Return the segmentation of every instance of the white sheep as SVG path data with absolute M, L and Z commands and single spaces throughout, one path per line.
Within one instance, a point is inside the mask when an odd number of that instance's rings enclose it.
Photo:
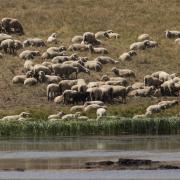
M 25 79 L 24 84 L 24 85 L 28 86 L 32 86 L 37 84 L 37 80 L 36 79 L 32 77 L 33 78 L 29 78 Z
M 117 39 L 120 38 L 120 34 L 112 32 L 110 32 L 109 34 L 108 32 L 108 36 L 111 40 L 111 38 Z
M 62 104 L 64 102 L 64 98 L 62 94 L 61 96 L 56 96 L 54 99 L 54 103 L 58 104 Z
M 112 58 L 108 56 L 98 56 L 98 57 L 94 59 L 94 61 L 98 61 L 99 62 L 102 64 L 109 64 L 107 63 L 111 64 L 115 64 L 119 62 L 120 61 L 117 61 Z
M 129 69 L 118 69 L 115 67 L 113 67 L 112 70 L 113 73 L 117 76 L 123 77 L 127 77 L 132 78 L 130 77 L 135 78 L 135 74 L 134 71 L 133 71 Z
M 2 118 L 3 121 L 7 121 L 10 120 L 11 121 L 16 120 L 20 120 L 22 118 L 28 118 L 30 115 L 31 114 L 26 112 L 22 112 L 18 115 L 16 115 L 6 116 Z
M 55 97 L 60 95 L 60 89 L 58 84 L 52 83 L 53 84 L 49 84 L 47 87 L 47 93 L 48 101 L 49 101 L 55 98 Z
M 24 82 L 26 79 L 26 75 L 16 75 L 18 76 L 14 76 L 12 80 L 12 83 L 15 84 L 24 84 Z
M 96 112 L 97 118 L 96 120 L 102 119 L 101 118 L 106 116 L 107 114 L 107 110 L 104 108 L 98 108 Z
M 58 42 L 57 38 L 57 34 L 55 33 L 53 33 L 48 37 L 47 42 L 48 43 L 52 43 L 57 44 Z
M 63 115 L 66 115 L 62 112 L 58 112 L 57 114 L 50 115 L 48 116 L 48 120 L 57 119 L 61 119 Z
M 71 41 L 73 43 L 81 43 L 83 40 L 83 36 L 77 35 L 73 37 Z
M 109 53 L 107 49 L 103 47 L 94 47 L 91 45 L 89 45 L 89 49 L 91 53 L 100 54 L 108 54 Z
M 149 42 L 148 40 L 144 40 L 146 41 L 132 43 L 130 46 L 130 50 L 145 50 L 146 49 Z
M 124 53 L 119 56 L 119 59 L 123 61 L 131 61 L 133 56 L 137 55 L 137 54 L 134 50 L 130 50 L 132 51 L 126 52 Z
M 61 117 L 63 118 L 60 119 L 65 120 L 77 120 L 80 115 L 80 114 L 81 113 L 77 112 L 74 114 L 67 114 Z
M 180 31 L 172 31 L 166 30 L 168 31 L 165 31 L 166 38 L 180 38 Z
M 151 38 L 149 34 L 142 34 L 138 36 L 137 40 L 139 41 L 150 40 Z

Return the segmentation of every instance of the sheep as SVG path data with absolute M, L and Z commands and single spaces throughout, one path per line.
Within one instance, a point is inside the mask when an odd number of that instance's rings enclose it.
M 78 58 L 77 54 L 75 53 L 70 56 L 58 56 L 54 57 L 51 61 L 53 63 L 61 63 L 72 60 L 77 60 Z
M 52 69 L 52 63 L 47 61 L 45 61 L 41 64 L 44 66 L 50 69 L 51 71 Z
M 72 102 L 72 96 L 78 92 L 74 90 L 65 90 L 62 95 L 63 95 L 64 99 L 64 104 L 68 104 Z
M 45 82 L 49 84 L 53 83 L 57 83 L 58 84 L 61 80 L 62 79 L 58 76 L 53 76 L 47 75 L 43 72 L 45 71 L 39 71 L 38 74 L 38 79 L 41 83 Z
M 111 102 L 113 98 L 113 87 L 109 85 L 103 85 L 98 88 L 102 91 L 102 95 L 101 100 L 104 102 Z
M 0 59 L 4 58 L 3 57 L 3 54 L 1 52 L 0 54 Z
M 149 48 L 154 48 L 158 47 L 158 43 L 155 41 L 148 41 L 148 43 L 146 47 Z
M 130 46 L 130 50 L 145 50 L 147 47 L 149 43 L 149 41 L 148 40 L 144 40 L 146 41 L 132 43 Z
M 59 104 L 63 103 L 64 102 L 64 98 L 61 94 L 61 96 L 56 96 L 54 99 L 54 103 Z
M 179 45 L 180 45 L 180 38 L 176 38 L 178 39 L 175 39 L 175 43 Z
M 82 44 L 75 43 L 73 44 L 68 47 L 68 51 L 82 51 L 80 52 L 85 51 L 89 51 L 90 49 L 90 45 Z
M 134 50 L 130 50 L 132 51 L 126 52 L 124 53 L 119 56 L 119 59 L 122 61 L 131 61 L 133 56 L 136 56 L 137 54 Z
M 81 113 L 77 112 L 74 114 L 67 114 L 61 117 L 63 118 L 60 119 L 65 120 L 77 120 L 80 115 L 80 114 Z
M 180 31 L 172 31 L 166 30 L 168 31 L 165 31 L 166 38 L 180 38 Z
M 95 32 L 95 37 L 96 39 L 101 38 L 109 38 L 109 35 L 107 31 L 100 31 L 96 33 Z
M 180 81 L 180 77 L 176 77 L 174 78 L 173 79 L 174 84 L 175 83 L 179 83 Z
M 35 76 L 38 76 L 38 74 L 41 70 L 42 71 L 47 75 L 50 75 L 51 73 L 51 69 L 50 69 L 47 67 L 41 64 L 36 64 L 33 69 L 34 71 Z
M 132 88 L 133 90 L 140 89 L 144 89 L 144 83 L 138 82 L 134 82 L 136 83 L 132 84 Z
M 14 77 L 13 76 L 12 83 L 15 84 L 24 84 L 24 82 L 26 79 L 26 75 L 18 75 Z
M 79 36 L 74 36 L 71 41 L 73 43 L 81 43 L 83 40 L 83 36 L 81 36 L 77 35 Z
M 6 116 L 1 119 L 4 121 L 10 121 L 8 120 L 12 121 L 16 120 L 20 120 L 20 118 L 28 118 L 30 115 L 31 114 L 26 112 L 22 112 L 18 115 L 16 115 Z
M 60 52 L 59 53 L 67 50 L 68 49 L 64 46 L 60 46 L 58 47 L 51 47 L 46 50 L 46 52 L 50 54 L 56 53 Z
M 162 95 L 174 95 L 175 86 L 175 82 L 174 84 L 173 80 L 167 80 L 169 81 L 165 81 L 162 85 L 161 83 L 161 87 L 160 85 Z
M 20 35 L 24 35 L 24 30 L 21 24 L 17 19 L 9 18 L 3 18 L 1 21 L 3 29 L 6 31 L 4 32 L 11 33 L 15 33 Z
M 98 81 L 96 82 L 89 82 L 87 86 L 89 88 L 98 87 L 102 85 L 105 85 L 105 82 Z
M 18 40 L 14 40 L 14 46 L 15 50 L 19 50 L 19 49 L 23 48 L 23 43 L 22 42 Z
M 33 46 L 38 47 L 42 47 L 46 46 L 44 41 L 42 39 L 38 38 L 30 38 L 26 40 L 23 42 L 23 47 Z
M 102 47 L 94 47 L 91 45 L 89 45 L 89 49 L 91 53 L 100 54 L 108 54 L 109 53 L 107 49 Z
M 152 114 L 161 112 L 161 110 L 162 110 L 160 105 L 156 104 L 155 105 L 151 105 L 148 107 L 147 107 L 145 115 L 147 116 L 152 115 Z
M 58 112 L 57 114 L 50 115 L 48 116 L 48 120 L 57 119 L 61 119 L 62 117 L 62 116 L 66 115 L 62 112 Z
M 34 68 L 34 63 L 30 60 L 26 60 L 24 64 L 24 69 L 27 73 L 27 71 L 32 71 Z
M 87 101 L 84 103 L 84 107 L 88 106 L 89 105 L 96 104 L 100 106 L 104 106 L 104 102 L 102 101 Z
M 58 84 L 52 83 L 53 84 L 49 84 L 47 87 L 47 93 L 48 101 L 53 100 L 55 97 L 60 95 L 60 89 Z
M 81 41 L 85 44 L 99 45 L 99 42 L 96 40 L 95 35 L 94 33 L 90 32 L 85 32 L 83 35 L 83 41 Z
M 53 67 L 52 68 L 55 74 L 56 75 L 57 75 L 63 78 L 63 77 L 65 78 L 69 78 L 69 76 L 73 74 L 74 73 L 75 73 L 75 77 L 77 80 L 78 68 L 71 65 L 65 64 L 55 64 L 51 66 Z
M 177 100 L 173 100 L 171 101 L 162 101 L 157 104 L 162 108 L 160 109 L 167 109 L 172 107 L 178 104 L 178 101 Z
M 15 54 L 16 50 L 15 44 L 14 40 L 10 39 L 5 39 L 7 40 L 3 40 L 0 45 L 0 49 L 2 49 L 5 53 L 14 54 Z
M 147 74 L 144 78 L 144 85 L 147 86 L 154 86 L 155 88 L 159 88 L 160 86 L 160 85 L 164 82 L 155 77 L 148 75 Z
M 150 40 L 151 38 L 149 34 L 142 34 L 138 36 L 137 40 L 139 41 Z
M 108 33 L 108 37 L 111 39 L 112 38 L 116 39 L 120 38 L 120 34 L 112 32 L 110 33 Z
M 88 92 L 90 96 L 90 100 L 92 101 L 95 100 L 93 101 L 102 100 L 102 96 L 103 94 L 102 90 L 98 87 L 94 87 L 92 88 L 88 88 L 86 92 Z
M 51 51 L 53 52 L 44 52 L 41 57 L 43 60 L 47 59 L 51 59 L 57 56 L 67 56 L 67 55 L 66 51 L 59 52 L 55 52 Z
M 106 108 L 106 106 L 102 106 L 97 104 L 89 104 L 91 105 L 86 105 L 88 106 L 84 107 L 84 112 L 87 113 L 91 112 L 95 112 L 98 110 L 96 109 L 102 108 Z
M 47 42 L 48 43 L 52 43 L 57 44 L 58 42 L 57 38 L 57 34 L 55 33 L 53 33 L 48 37 Z
M 37 84 L 37 80 L 36 79 L 32 77 L 33 78 L 29 78 L 25 79 L 24 84 L 24 85 L 31 86 L 32 86 Z
M 79 112 L 82 111 L 80 112 L 84 111 L 84 105 L 78 105 L 71 107 L 70 112 Z
M 97 71 L 95 72 L 100 72 L 102 69 L 103 68 L 101 63 L 96 61 L 88 61 L 85 63 L 85 67 L 89 69 L 90 70 Z
M 146 114 L 142 114 L 140 115 L 134 115 L 132 119 L 135 119 L 133 120 L 137 119 L 141 119 L 146 117 Z
M 144 97 L 148 97 L 153 95 L 154 89 L 151 85 L 150 87 L 145 87 L 142 89 L 137 89 L 133 90 L 127 94 L 129 95 L 127 96 L 137 96 Z
M 111 58 L 112 57 L 104 56 L 100 56 L 94 59 L 94 61 L 100 62 L 102 64 L 109 64 L 107 63 L 111 64 L 115 64 L 119 62 L 120 61 L 117 61 Z
M 159 72 L 152 73 L 151 76 L 154 77 L 155 77 L 164 82 L 170 80 L 171 78 L 169 74 L 163 71 L 157 71 Z
M 127 86 L 128 85 L 128 81 L 124 78 L 120 77 L 108 77 L 107 75 L 103 75 L 101 78 L 101 81 L 106 81 L 105 84 L 114 85 L 115 84 L 119 84 L 123 86 Z
M 38 51 L 24 50 L 26 51 L 24 51 L 19 54 L 19 58 L 26 60 L 30 59 L 34 59 L 35 56 L 40 56 L 40 52 Z
M 135 78 L 135 74 L 132 70 L 128 69 L 117 69 L 115 66 L 114 68 L 113 66 L 112 71 L 116 76 L 125 77 L 127 77 L 132 78 L 130 77 Z
M 96 120 L 102 119 L 101 118 L 106 116 L 107 114 L 107 110 L 104 108 L 98 108 L 96 112 L 97 117 Z
M 61 82 L 60 80 L 59 86 L 61 94 L 62 93 L 66 90 L 71 89 L 71 87 L 77 84 L 77 80 L 62 80 Z
M 8 35 L 9 34 L 0 33 L 0 42 L 2 42 L 4 40 L 8 39 L 12 39 L 12 36 Z

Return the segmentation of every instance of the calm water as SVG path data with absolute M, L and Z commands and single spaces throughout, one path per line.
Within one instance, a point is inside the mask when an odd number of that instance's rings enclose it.
M 109 160 L 116 160 L 121 157 L 128 158 L 135 158 L 156 160 L 163 161 L 180 161 L 180 136 L 154 136 L 150 137 L 144 136 L 139 137 L 125 136 L 120 137 L 87 137 L 75 138 L 71 137 L 63 138 L 59 137 L 53 138 L 18 138 L 0 139 L 0 179 L 74 179 L 117 179 L 159 179 L 180 179 L 180 170 L 166 170 L 144 171 L 140 170 L 108 171 L 91 171 L 67 169 L 70 165 L 80 166 L 88 161 Z M 23 169 L 26 171 L 18 171 Z M 8 168 L 12 171 L 7 171 Z

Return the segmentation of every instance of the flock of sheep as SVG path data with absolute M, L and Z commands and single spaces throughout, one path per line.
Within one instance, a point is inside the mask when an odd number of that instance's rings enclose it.
M 83 116 L 82 113 L 88 113 L 92 111 L 95 111 L 97 115 L 97 120 L 107 115 L 107 104 L 116 102 L 127 103 L 127 97 L 136 97 L 134 96 L 146 97 L 179 96 L 180 86 L 180 77 L 177 77 L 176 73 L 172 74 L 162 71 L 155 72 L 149 75 L 144 75 L 144 82 L 136 82 L 132 83 L 137 74 L 132 69 L 119 69 L 116 65 L 122 61 L 132 61 L 134 56 L 137 56 L 140 51 L 153 48 L 158 48 L 158 43 L 151 38 L 149 34 L 141 34 L 136 41 L 130 45 L 129 51 L 125 52 L 119 56 L 119 59 L 114 59 L 107 55 L 109 53 L 108 49 L 102 46 L 104 39 L 116 39 L 121 36 L 111 30 L 104 31 L 100 31 L 96 33 L 86 32 L 81 36 L 74 36 L 69 47 L 61 46 L 57 46 L 59 43 L 56 33 L 52 33 L 45 41 L 39 38 L 31 38 L 27 39 L 22 42 L 13 38 L 10 34 L 15 34 L 24 35 L 23 27 L 17 19 L 7 18 L 3 18 L 0 25 L 1 34 L 0 35 L 0 50 L 5 53 L 0 55 L 1 59 L 6 54 L 16 55 L 19 54 L 19 58 L 25 60 L 24 65 L 23 74 L 13 77 L 12 82 L 14 84 L 22 84 L 28 86 L 38 85 L 40 83 L 47 83 L 47 100 L 60 104 L 60 103 L 74 105 L 71 109 L 72 114 L 65 114 L 62 112 L 49 116 L 48 119 L 61 119 L 65 120 L 74 119 L 87 120 L 88 116 Z M 151 115 L 171 107 L 179 103 L 175 100 L 170 101 L 162 101 L 155 105 L 149 106 L 146 110 L 145 114 L 133 116 L 134 118 L 138 118 Z M 112 77 L 105 74 L 101 77 L 99 81 L 88 81 L 82 78 L 78 78 L 80 73 L 84 73 L 90 75 L 95 72 L 95 73 L 102 72 L 103 67 L 107 64 L 113 64 L 114 67 L 111 70 L 114 76 Z M 166 38 L 176 38 L 175 42 L 180 45 L 180 31 L 166 31 Z M 3 117 L 2 120 L 13 119 L 22 119 L 28 117 L 29 113 L 24 112 L 19 115 Z M 98 54 L 96 58 L 90 61 L 88 57 L 80 56 L 77 52 L 85 52 L 94 54 Z M 53 45 L 44 52 L 28 50 L 28 47 L 45 47 L 48 45 Z M 40 64 L 36 64 L 36 58 L 41 58 L 43 62 Z M 21 53 L 17 52 L 22 49 Z

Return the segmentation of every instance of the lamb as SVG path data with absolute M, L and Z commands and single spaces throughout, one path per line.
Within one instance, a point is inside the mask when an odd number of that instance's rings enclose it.
M 55 75 L 57 75 L 63 78 L 63 77 L 68 79 L 71 74 L 75 73 L 75 77 L 77 80 L 78 68 L 76 67 L 71 66 L 73 65 L 63 64 L 55 64 L 52 66 L 53 72 L 54 70 Z
M 150 40 L 151 38 L 149 34 L 142 34 L 138 36 L 137 40 L 139 41 Z
M 12 83 L 15 84 L 24 84 L 24 82 L 26 79 L 26 75 L 18 75 L 14 77 L 13 76 Z
M 49 84 L 47 87 L 47 93 L 48 101 L 49 101 L 55 98 L 55 97 L 60 95 L 60 89 L 58 84 L 52 83 L 53 84 Z
M 123 53 L 123 54 L 119 56 L 119 59 L 123 61 L 131 61 L 133 56 L 137 55 L 137 53 L 133 50 L 131 50 L 131 51 Z
M 125 77 L 127 77 L 132 78 L 130 77 L 135 78 L 135 74 L 132 70 L 126 69 L 117 69 L 115 66 L 114 68 L 113 66 L 112 71 L 116 76 Z
M 74 36 L 71 41 L 73 43 L 81 43 L 83 40 L 83 36 Z
M 91 53 L 100 54 L 108 54 L 109 53 L 107 49 L 102 47 L 94 47 L 91 45 L 89 45 L 89 48 Z
M 168 31 L 165 31 L 166 38 L 180 38 L 180 31 L 172 31 L 166 30 Z
M 103 68 L 101 63 L 96 61 L 88 61 L 85 63 L 85 67 L 89 69 L 90 70 L 91 70 L 98 72 L 102 70 L 102 68 Z
M 8 121 L 11 120 L 9 121 L 20 120 L 22 118 L 28 118 L 30 115 L 31 114 L 26 112 L 22 112 L 18 115 L 16 115 L 6 116 L 1 119 L 4 121 Z
M 57 38 L 57 34 L 55 33 L 53 33 L 48 37 L 47 42 L 48 43 L 52 43 L 57 44 L 58 42 Z
M 37 80 L 36 79 L 32 77 L 33 78 L 29 78 L 25 79 L 24 84 L 24 85 L 31 86 L 32 86 L 37 84 Z
M 82 51 L 80 52 L 85 51 L 89 51 L 89 45 L 83 44 L 73 43 L 75 44 L 73 44 L 68 47 L 68 51 Z
M 61 119 L 62 117 L 62 116 L 66 115 L 62 112 L 58 112 L 57 114 L 50 115 L 48 116 L 48 120 L 57 119 Z
M 109 64 L 107 63 L 111 64 L 115 64 L 119 62 L 120 61 L 117 61 L 111 58 L 112 57 L 104 56 L 100 56 L 94 59 L 94 61 L 100 62 L 102 64 Z
M 96 112 L 97 117 L 96 120 L 102 119 L 101 118 L 106 116 L 107 114 L 107 110 L 104 108 L 98 108 Z
M 132 43 L 130 46 L 130 50 L 145 50 L 147 47 L 149 43 L 149 41 L 148 40 L 144 40 L 146 41 Z
M 64 98 L 61 94 L 61 96 L 56 96 L 54 99 L 54 103 L 58 104 L 62 104 L 64 102 Z
M 19 56 L 19 58 L 26 60 L 33 59 L 34 59 L 35 56 L 40 56 L 40 52 L 38 51 L 24 50 L 26 51 L 21 52 Z
M 62 79 L 58 76 L 53 76 L 47 75 L 43 72 L 45 71 L 39 71 L 38 74 L 38 76 L 39 74 L 38 79 L 41 83 L 45 82 L 49 84 L 53 83 L 57 83 L 58 84 L 61 80 Z
M 38 38 L 30 38 L 26 40 L 23 42 L 23 47 L 33 46 L 38 47 L 42 47 L 46 46 L 44 41 L 42 39 Z

